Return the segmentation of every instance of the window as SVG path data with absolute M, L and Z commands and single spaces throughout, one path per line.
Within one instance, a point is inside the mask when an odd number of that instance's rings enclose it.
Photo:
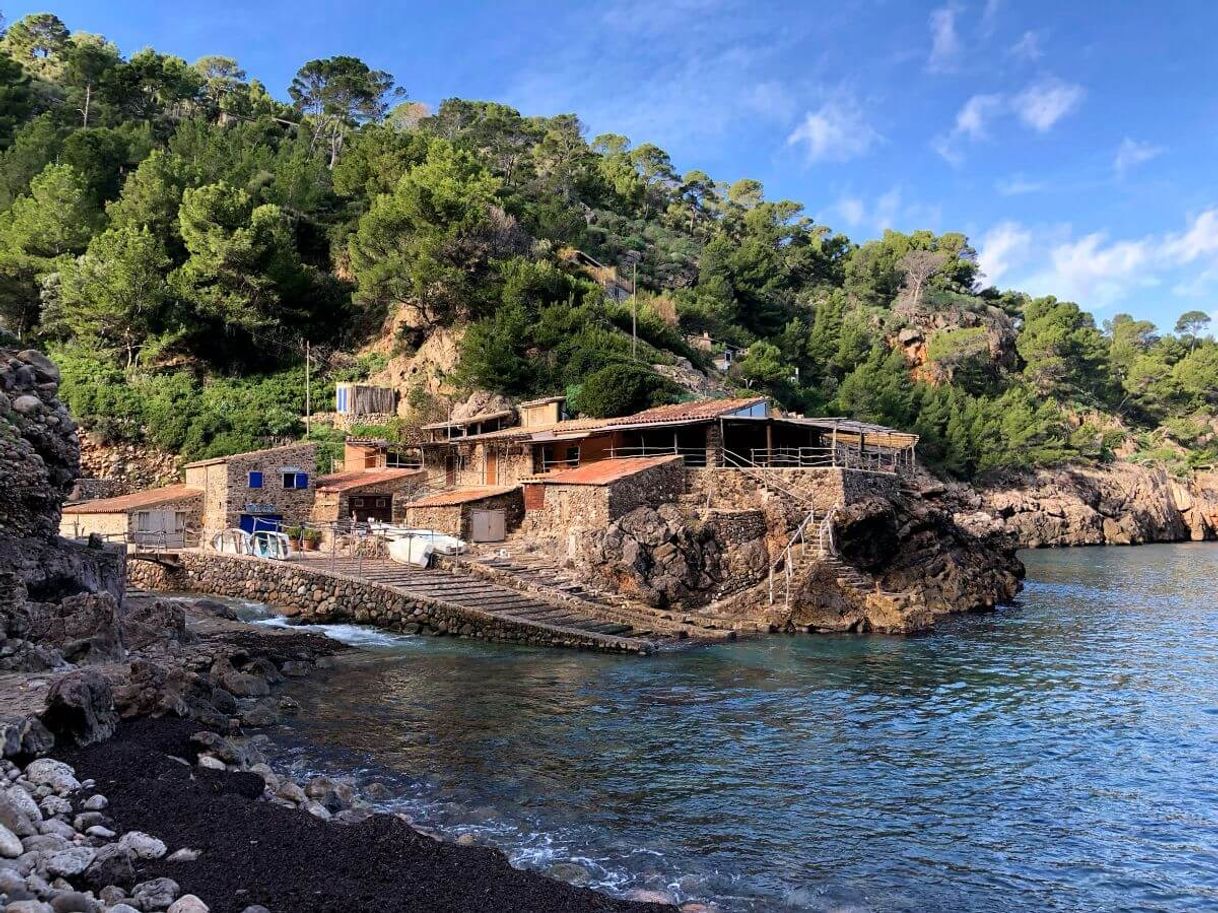
M 309 484 L 309 478 L 307 473 L 286 469 L 282 471 L 282 487 L 287 490 L 302 489 L 307 489 Z
M 259 489 L 263 487 L 263 473 L 260 471 L 250 471 L 248 474 L 248 487 L 252 489 Z

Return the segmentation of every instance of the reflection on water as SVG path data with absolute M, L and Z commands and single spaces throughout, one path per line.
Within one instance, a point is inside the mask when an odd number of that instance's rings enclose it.
M 724 910 L 1022 911 L 1197 910 L 1218 908 L 1218 797 L 1213 760 L 1218 729 L 1218 547 L 1201 545 L 1031 553 L 1023 605 L 990 615 L 950 620 L 933 636 L 904 639 L 874 637 L 772 638 L 643 658 L 507 648 L 445 639 L 401 638 L 343 662 L 338 673 L 294 686 L 303 708 L 299 721 L 277 738 L 298 770 L 344 768 L 391 785 L 415 820 L 451 833 L 473 831 L 508 850 L 521 866 L 575 860 L 593 882 L 612 890 L 664 885 L 682 898 L 716 900 Z

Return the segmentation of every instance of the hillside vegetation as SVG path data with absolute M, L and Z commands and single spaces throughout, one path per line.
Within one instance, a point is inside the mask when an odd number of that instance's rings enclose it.
M 63 395 L 86 426 L 112 441 L 145 441 L 192 457 L 229 452 L 304 433 L 304 352 L 312 346 L 316 405 L 336 380 L 361 378 L 384 366 L 384 356 L 357 355 L 391 326 L 393 353 L 413 352 L 436 327 L 463 327 L 459 368 L 445 381 L 455 393 L 479 388 L 516 396 L 565 392 L 585 414 L 620 414 L 684 394 L 652 367 L 687 360 L 713 373 L 707 354 L 686 341 L 697 334 L 748 349 L 726 378 L 733 387 L 768 393 L 792 410 L 855 416 L 918 432 L 924 458 L 963 479 L 990 468 L 1128 456 L 1183 467 L 1215 462 L 1218 350 L 1201 312 L 1183 315 L 1171 334 L 1121 314 L 1101 327 L 1074 303 L 984 287 L 973 249 L 963 234 L 895 233 L 859 245 L 748 179 L 725 185 L 700 171 L 678 172 L 662 148 L 611 134 L 588 138 L 577 116 L 527 117 L 499 103 L 448 99 L 434 113 L 408 101 L 392 76 L 343 55 L 304 63 L 281 101 L 228 57 L 209 56 L 192 63 L 147 48 L 124 59 L 104 37 L 72 31 L 49 13 L 11 23 L 0 45 L 0 315 L 9 333 L 51 350 L 64 367 Z M 580 264 L 576 250 L 620 271 L 620 288 L 638 280 L 637 301 L 612 301 L 604 292 L 613 271 Z M 408 390 L 407 401 L 425 413 L 429 393 Z M 637 304 L 637 350 L 631 340 L 632 303 Z

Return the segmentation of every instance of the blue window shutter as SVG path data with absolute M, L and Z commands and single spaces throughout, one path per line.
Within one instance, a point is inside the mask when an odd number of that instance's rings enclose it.
M 263 475 L 261 471 L 250 471 L 248 475 L 248 487 L 252 489 L 258 489 L 263 487 Z
M 296 476 L 296 489 L 308 489 L 309 477 L 307 473 L 302 472 L 298 472 Z

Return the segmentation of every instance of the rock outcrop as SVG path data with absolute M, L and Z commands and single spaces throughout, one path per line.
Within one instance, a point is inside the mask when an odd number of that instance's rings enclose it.
M 868 499 L 842 509 L 834 520 L 834 537 L 841 560 L 873 576 L 882 592 L 915 595 L 932 617 L 959 611 L 991 609 L 1014 598 L 1020 589 L 1025 570 L 1016 555 L 1016 545 L 1000 525 L 982 522 L 967 522 L 930 498 L 915 494 L 891 500 Z
M 1197 473 L 1187 479 L 1174 479 L 1162 469 L 1121 462 L 1104 466 L 1076 466 L 1017 473 L 998 473 L 979 480 L 975 493 L 958 491 L 963 509 L 990 514 L 1024 547 L 1131 544 L 1218 539 L 1218 473 Z
M 0 569 L 0 671 L 31 671 L 55 668 L 71 661 L 105 661 L 121 656 L 117 609 L 124 591 L 124 561 L 121 549 L 70 542 L 58 536 L 61 505 L 71 490 L 79 469 L 79 449 L 75 424 L 57 397 L 59 374 L 57 367 L 41 353 L 0 348 Z
M 639 507 L 610 524 L 606 530 L 588 533 L 575 560 L 581 572 L 599 586 L 657 608 L 701 606 L 731 588 L 764 578 L 770 561 L 766 540 L 766 527 L 763 521 L 750 539 L 739 537 L 730 519 L 692 517 L 674 504 L 658 508 Z
M 575 560 L 576 570 L 593 584 L 656 608 L 680 611 L 695 620 L 747 630 L 909 633 L 933 627 L 935 618 L 946 613 L 989 609 L 1016 596 L 1024 571 L 1015 554 L 1016 545 L 1000 524 L 987 517 L 967 521 L 953 513 L 951 506 L 915 493 L 863 498 L 834 514 L 835 555 L 823 554 L 813 539 L 794 556 L 788 588 L 783 549 L 801 513 L 785 510 L 781 498 L 765 502 L 764 509 L 698 512 L 675 505 L 636 509 L 601 530 L 587 535 Z M 770 566 L 776 566 L 776 598 L 771 599 Z

